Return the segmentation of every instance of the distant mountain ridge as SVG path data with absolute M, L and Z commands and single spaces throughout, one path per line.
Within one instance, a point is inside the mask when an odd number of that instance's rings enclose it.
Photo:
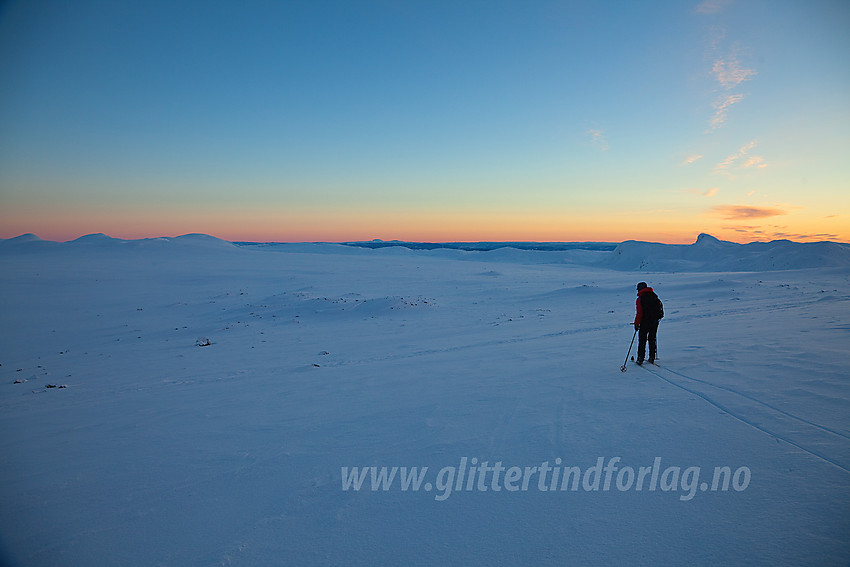
M 63 246 L 63 247 L 112 250 L 127 248 L 152 248 L 174 245 L 185 247 L 228 248 L 235 249 L 236 247 L 233 243 L 205 234 L 188 234 L 175 237 L 160 237 L 137 239 L 122 239 L 111 237 L 102 233 L 88 234 L 67 242 L 60 242 L 44 240 L 31 232 L 14 238 L 6 239 L 0 239 L 0 249 L 9 249 L 14 248 L 25 249 Z
M 243 248 L 309 253 L 357 253 L 358 249 L 369 249 L 385 253 L 445 251 L 449 253 L 479 252 L 482 260 L 585 265 L 623 271 L 666 272 L 692 271 L 764 271 L 818 268 L 850 267 L 850 244 L 831 242 L 800 243 L 787 240 L 741 244 L 720 240 L 708 234 L 700 234 L 693 244 L 681 245 L 630 240 L 619 243 L 593 242 L 466 242 L 440 243 L 392 241 L 379 240 L 336 243 L 289 244 L 285 243 L 232 242 L 203 234 L 189 234 L 180 236 L 129 240 L 113 238 L 101 233 L 86 235 L 65 243 L 44 240 L 30 233 L 0 241 L 0 251 L 32 251 L 68 247 L 72 249 L 113 251 L 128 250 L 227 250 L 234 251 Z
M 618 245 L 604 263 L 608 267 L 619 270 L 666 271 L 761 271 L 850 266 L 850 246 L 841 243 L 829 242 L 800 243 L 787 240 L 741 244 L 720 240 L 708 234 L 700 234 L 696 241 L 689 245 L 675 245 L 634 241 L 626 241 Z
M 490 251 L 502 248 L 514 248 L 520 250 L 549 251 L 576 250 L 591 250 L 612 251 L 617 247 L 617 243 L 599 242 L 455 242 L 439 243 L 372 240 L 373 241 L 363 241 L 343 242 L 344 245 L 375 249 L 398 246 L 416 250 L 451 249 L 469 251 Z

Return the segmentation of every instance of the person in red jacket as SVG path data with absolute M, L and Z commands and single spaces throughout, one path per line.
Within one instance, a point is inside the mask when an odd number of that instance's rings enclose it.
M 636 363 L 642 365 L 645 356 L 647 340 L 649 343 L 649 355 L 648 362 L 654 364 L 657 352 L 657 331 L 660 320 L 663 316 L 663 308 L 659 299 L 652 289 L 645 282 L 637 283 L 636 316 L 634 322 L 634 327 L 639 333 L 638 353 Z

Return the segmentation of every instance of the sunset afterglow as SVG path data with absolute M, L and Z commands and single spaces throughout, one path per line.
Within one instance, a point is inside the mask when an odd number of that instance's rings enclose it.
M 271 241 L 427 240 L 432 241 L 618 241 L 634 239 L 687 244 L 703 232 L 737 242 L 778 239 L 850 241 L 850 34 L 850 4 L 844 1 L 564 2 L 435 2 L 120 3 L 12 1 L 0 8 L 0 218 L 0 239 L 31 232 L 58 241 L 98 232 L 124 239 L 202 232 L 230 240 Z

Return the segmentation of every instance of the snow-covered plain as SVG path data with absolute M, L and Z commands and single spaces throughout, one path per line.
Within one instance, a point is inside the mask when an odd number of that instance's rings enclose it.
M 238 246 L 202 235 L 126 242 L 95 234 L 69 243 L 46 242 L 30 236 L 0 242 L 0 556 L 11 565 L 849 565 L 850 552 L 850 249 L 841 244 L 802 245 L 786 242 L 743 247 L 704 236 L 687 248 L 628 241 L 613 251 L 449 250 L 370 249 L 328 244 Z M 659 367 L 620 369 L 633 333 L 634 285 L 646 280 L 664 301 L 666 314 L 659 331 Z M 402 490 L 398 477 L 388 490 L 344 487 L 353 467 L 429 467 L 419 490 Z M 638 490 L 623 469 L 649 471 L 657 461 L 666 478 Z M 583 482 L 565 489 L 545 467 L 578 467 Z M 711 488 L 715 466 L 739 475 L 727 490 Z M 506 477 L 514 466 L 527 478 L 526 489 L 512 490 Z M 593 469 L 601 456 L 611 472 L 609 490 L 604 490 L 605 471 Z M 473 462 L 488 464 L 470 480 Z

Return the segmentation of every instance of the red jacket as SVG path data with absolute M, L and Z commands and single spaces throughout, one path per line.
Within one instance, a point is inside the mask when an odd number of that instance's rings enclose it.
M 646 287 L 638 291 L 638 296 L 636 300 L 636 316 L 633 324 L 640 324 L 642 319 L 643 313 L 641 298 L 644 295 L 653 291 L 652 287 Z

